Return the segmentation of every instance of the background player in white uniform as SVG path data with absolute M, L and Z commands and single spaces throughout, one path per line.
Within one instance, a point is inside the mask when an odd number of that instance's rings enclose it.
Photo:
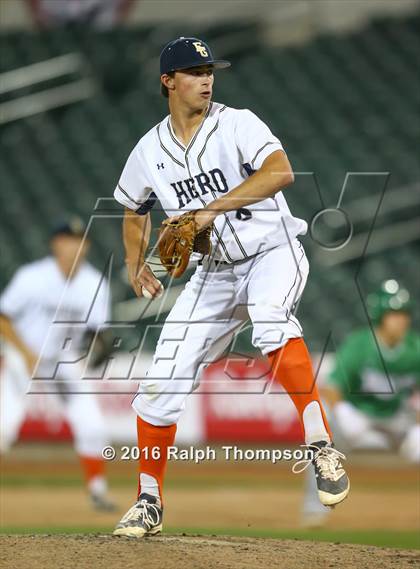
M 87 392 L 82 393 L 83 387 L 79 381 L 83 373 L 82 365 L 65 363 L 57 366 L 57 362 L 76 362 L 85 333 L 101 334 L 109 317 L 110 295 L 108 283 L 96 269 L 85 260 L 89 244 L 83 239 L 84 227 L 78 218 L 57 227 L 52 236 L 50 243 L 52 255 L 23 266 L 17 271 L 0 298 L 0 316 L 2 337 L 12 348 L 5 348 L 2 369 L 1 443 L 3 452 L 14 443 L 25 415 L 25 409 L 31 402 L 29 392 L 33 386 L 38 391 L 37 378 L 47 378 L 52 380 L 47 398 L 58 397 L 73 432 L 76 450 L 80 457 L 93 507 L 103 510 L 113 509 L 113 504 L 108 500 L 103 460 L 101 454 L 103 448 L 107 443 L 106 426 L 95 395 Z M 15 355 L 18 350 L 26 365 Z
M 211 101 L 214 69 L 230 66 L 228 62 L 214 59 L 208 46 L 197 38 L 180 38 L 165 46 L 160 57 L 162 93 L 169 98 L 170 115 L 141 138 L 128 159 L 114 194 L 115 198 L 126 207 L 123 230 L 129 276 L 136 293 L 141 296 L 143 286 L 155 297 L 160 293 L 160 284 L 146 264 L 145 256 L 150 234 L 150 209 L 157 198 L 168 216 L 176 216 L 188 210 L 199 210 L 196 218 L 200 229 L 215 223 L 212 236 L 213 254 L 203 259 L 171 311 L 162 330 L 151 367 L 132 404 L 138 415 L 138 441 L 140 449 L 158 447 L 160 456 L 153 457 L 151 452 L 141 454 L 140 463 L 138 500 L 117 525 L 114 534 L 139 536 L 158 533 L 162 527 L 162 489 L 167 447 L 173 444 L 177 422 L 184 408 L 187 395 L 198 386 L 201 371 L 208 363 L 221 355 L 238 329 L 250 318 L 253 324 L 253 342 L 271 362 L 271 381 L 282 384 L 295 403 L 302 423 L 306 444 L 315 446 L 314 462 L 320 498 L 325 505 L 335 505 L 347 496 L 349 489 L 348 479 L 340 463 L 341 455 L 331 445 L 331 436 L 314 382 L 310 358 L 302 337 L 302 329 L 294 311 L 305 285 L 308 273 L 308 262 L 297 236 L 307 231 L 306 221 L 293 217 L 280 190 L 294 181 L 291 166 L 279 140 L 261 120 L 248 110 L 237 110 Z

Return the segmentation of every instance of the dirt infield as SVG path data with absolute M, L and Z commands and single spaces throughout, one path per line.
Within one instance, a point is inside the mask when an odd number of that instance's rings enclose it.
M 139 540 L 101 536 L 45 536 L 4 536 L 0 539 L 1 549 L 0 567 L 6 569 L 97 569 L 105 567 L 132 569 L 143 567 L 150 569 L 221 569 L 262 569 L 268 567 L 283 569 L 301 569 L 306 566 L 315 569 L 336 568 L 344 569 L 381 567 L 385 569 L 412 569 L 420 563 L 420 553 L 410 550 L 398 550 L 365 546 L 254 538 L 213 537 L 199 536 L 168 536 Z

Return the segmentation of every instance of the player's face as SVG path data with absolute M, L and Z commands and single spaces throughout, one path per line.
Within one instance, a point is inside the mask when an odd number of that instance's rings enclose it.
M 178 100 L 193 109 L 205 109 L 211 99 L 214 80 L 213 70 L 212 66 L 207 65 L 175 72 L 173 79 L 173 84 L 175 88 L 173 92 Z
M 411 320 L 410 315 L 404 312 L 391 311 L 384 314 L 380 326 L 381 330 L 386 337 L 393 343 L 397 343 L 403 339 L 408 330 L 410 326 Z
M 85 258 L 87 254 L 89 246 L 86 240 L 84 242 L 81 237 L 62 234 L 64 235 L 58 235 L 51 240 L 51 250 L 60 267 L 67 276 L 70 273 L 74 265 L 76 269 Z

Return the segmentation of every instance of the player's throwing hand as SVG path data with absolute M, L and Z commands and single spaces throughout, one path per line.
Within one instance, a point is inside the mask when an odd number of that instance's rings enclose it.
M 211 226 L 218 213 L 217 211 L 204 208 L 196 211 L 195 216 L 196 228 L 197 232 L 200 232 L 207 228 Z M 168 224 L 176 221 L 180 219 L 180 215 L 176 216 L 172 216 L 166 219 L 164 223 Z
M 140 264 L 136 262 L 134 263 L 127 263 L 128 277 L 129 281 L 137 296 L 140 297 L 147 296 L 144 292 L 143 288 L 147 290 L 154 299 L 162 293 L 162 285 L 158 279 L 157 280 L 149 266 L 145 263 Z

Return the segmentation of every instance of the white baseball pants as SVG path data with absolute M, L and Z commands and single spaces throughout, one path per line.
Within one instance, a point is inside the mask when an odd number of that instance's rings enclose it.
M 220 357 L 231 341 L 235 333 L 250 319 L 253 327 L 252 343 L 265 355 L 281 347 L 290 339 L 303 336 L 302 328 L 294 313 L 305 286 L 309 270 L 309 265 L 302 245 L 296 238 L 292 243 L 265 251 L 245 261 L 229 264 L 218 264 L 210 261 L 199 266 L 174 305 L 163 327 L 147 378 L 140 382 L 139 391 L 133 402 L 133 408 L 142 419 L 157 426 L 171 425 L 177 422 L 184 408 L 186 396 L 198 387 L 202 370 L 210 363 Z

